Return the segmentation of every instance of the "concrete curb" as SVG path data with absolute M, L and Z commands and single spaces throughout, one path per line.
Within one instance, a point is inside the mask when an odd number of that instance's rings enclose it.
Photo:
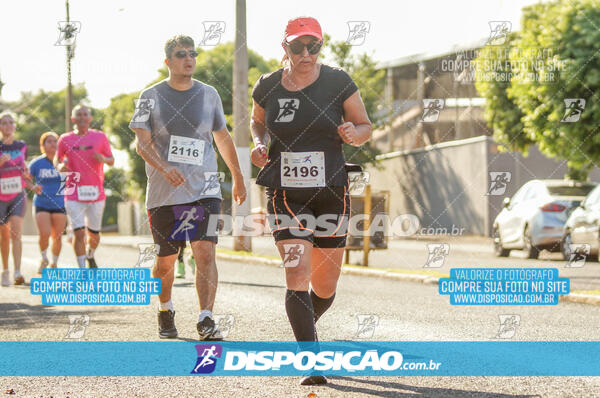
M 342 274 L 355 275 L 373 277 L 380 277 L 398 280 L 421 283 L 431 285 L 437 285 L 440 278 L 429 275 L 397 272 L 392 272 L 382 269 L 371 268 L 356 266 L 344 266 L 342 269 Z M 220 253 L 217 249 L 216 258 L 231 261 L 240 261 L 245 263 L 275 266 L 281 266 L 281 261 L 264 257 L 237 255 L 226 253 Z M 574 292 L 567 295 L 563 295 L 559 296 L 559 300 L 565 302 L 594 305 L 600 305 L 600 295 L 593 295 Z M 103 244 L 111 246 L 120 247 L 138 248 L 138 245 L 124 242 L 103 242 Z
M 342 269 L 342 274 L 346 274 L 373 277 L 380 277 L 405 281 L 421 283 L 431 285 L 437 285 L 440 278 L 429 275 L 397 272 L 391 272 L 386 270 L 370 268 L 362 268 L 358 266 L 344 266 Z M 233 261 L 242 261 L 247 263 L 280 266 L 281 262 L 278 260 L 247 256 L 241 256 L 216 252 L 216 257 L 222 259 Z M 594 295 L 578 293 L 569 293 L 571 294 L 559 296 L 560 301 L 583 304 L 600 305 L 600 295 Z
M 600 305 L 600 296 L 587 294 L 577 293 L 571 293 L 565 296 L 559 296 L 559 300 L 562 301 L 575 303 L 595 305 Z

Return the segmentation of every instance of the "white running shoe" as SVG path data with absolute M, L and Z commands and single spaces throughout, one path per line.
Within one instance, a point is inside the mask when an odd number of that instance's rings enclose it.
M 42 259 L 37 273 L 42 274 L 42 270 L 48 266 L 49 262 L 47 259 Z
M 3 270 L 2 272 L 1 281 L 1 285 L 4 286 L 10 286 L 10 277 L 9 270 Z

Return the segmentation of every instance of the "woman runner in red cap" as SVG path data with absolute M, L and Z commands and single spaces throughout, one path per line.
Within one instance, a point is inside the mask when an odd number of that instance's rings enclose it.
M 261 168 L 256 183 L 267 187 L 269 221 L 285 270 L 287 287 L 285 305 L 288 318 L 297 341 L 317 341 L 315 323 L 331 305 L 334 299 L 346 241 L 350 202 L 342 143 L 359 146 L 371 139 L 371 124 L 356 85 L 345 71 L 316 62 L 323 44 L 321 27 L 315 18 L 302 17 L 288 21 L 282 46 L 287 65 L 276 71 L 262 76 L 254 87 L 251 126 L 255 147 L 251 154 L 252 163 Z M 328 381 L 323 376 L 314 374 L 302 378 L 301 385 L 324 384 Z

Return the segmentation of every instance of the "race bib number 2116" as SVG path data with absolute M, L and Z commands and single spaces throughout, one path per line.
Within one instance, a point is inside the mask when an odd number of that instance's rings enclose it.
M 168 161 L 171 162 L 190 164 L 199 166 L 203 164 L 204 149 L 205 141 L 195 138 L 171 135 L 170 140 L 168 156 Z

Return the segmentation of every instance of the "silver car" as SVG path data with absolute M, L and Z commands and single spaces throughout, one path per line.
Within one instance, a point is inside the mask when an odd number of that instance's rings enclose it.
M 497 256 L 507 257 L 512 249 L 521 249 L 525 251 L 528 258 L 537 258 L 541 250 L 557 251 L 561 248 L 560 244 L 563 237 L 563 228 L 571 211 L 581 203 L 585 197 L 597 184 L 564 180 L 531 180 L 523 185 L 511 199 L 504 198 L 504 207 L 495 219 L 493 225 L 494 251 Z
M 565 225 L 563 239 L 561 245 L 561 251 L 565 260 L 570 260 L 572 251 L 578 251 L 594 256 L 598 256 L 599 249 L 600 201 L 600 185 L 593 189 L 582 203 L 572 211 Z

